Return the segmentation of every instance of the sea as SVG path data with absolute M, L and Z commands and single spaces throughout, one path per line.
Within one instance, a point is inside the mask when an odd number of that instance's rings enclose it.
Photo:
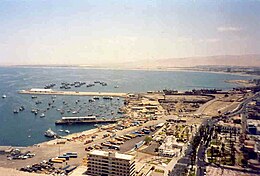
M 184 71 L 158 71 L 103 69 L 93 69 L 77 67 L 0 67 L 0 95 L 6 95 L 6 98 L 0 98 L 0 146 L 27 146 L 50 140 L 50 139 L 44 136 L 44 132 L 50 128 L 61 136 L 66 135 L 65 130 L 69 130 L 72 133 L 79 132 L 90 129 L 95 128 L 94 124 L 74 125 L 55 125 L 55 121 L 64 116 L 88 116 L 93 115 L 104 118 L 120 117 L 120 114 L 117 113 L 119 108 L 123 106 L 124 100 L 115 98 L 112 100 L 107 100 L 101 99 L 94 102 L 88 102 L 93 97 L 81 96 L 58 96 L 54 97 L 50 95 L 39 95 L 33 100 L 31 95 L 23 94 L 19 94 L 18 91 L 34 88 L 44 88 L 45 85 L 53 83 L 57 85 L 52 88 L 54 90 L 61 90 L 60 87 L 61 82 L 65 82 L 72 83 L 76 81 L 86 82 L 87 85 L 96 81 L 101 81 L 107 83 L 107 87 L 97 84 L 92 87 L 86 87 L 86 85 L 79 87 L 72 87 L 69 91 L 113 92 L 135 93 L 139 92 L 156 91 L 166 89 L 173 89 L 182 91 L 203 88 L 228 90 L 238 86 L 234 84 L 226 83 L 225 80 L 247 80 L 252 79 L 252 76 L 247 76 L 217 73 Z M 32 109 L 40 109 L 37 116 L 31 112 Z M 24 110 L 14 114 L 14 110 L 19 109 L 23 105 Z M 64 110 L 64 114 L 59 113 L 61 109 Z M 44 113 L 45 117 L 41 118 L 40 114 Z M 78 114 L 72 114 L 73 111 L 78 111 Z M 36 101 L 40 101 L 40 104 L 36 104 Z

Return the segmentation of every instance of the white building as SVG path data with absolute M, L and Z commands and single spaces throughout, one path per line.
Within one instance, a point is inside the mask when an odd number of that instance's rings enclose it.
M 94 150 L 88 153 L 88 157 L 87 174 L 93 176 L 135 176 L 135 165 L 134 156 L 130 155 L 122 154 L 115 152 L 111 152 L 96 150 Z

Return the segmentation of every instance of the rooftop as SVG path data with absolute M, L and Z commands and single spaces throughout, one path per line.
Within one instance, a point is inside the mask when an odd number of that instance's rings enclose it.
M 131 160 L 135 157 L 134 156 L 125 154 L 121 154 L 116 152 L 110 152 L 98 150 L 93 150 L 90 152 L 88 153 L 92 155 L 104 156 L 111 157 L 119 159 L 127 160 Z

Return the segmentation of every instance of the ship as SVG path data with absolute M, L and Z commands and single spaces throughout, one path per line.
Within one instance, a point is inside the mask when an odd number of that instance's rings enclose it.
M 6 98 L 7 97 L 4 93 L 4 95 L 2 95 L 2 98 Z
M 89 123 L 91 124 L 95 123 L 93 124 L 100 123 L 115 123 L 118 121 L 115 119 L 97 119 L 96 116 L 87 116 L 85 117 L 62 117 L 62 119 L 60 120 L 58 120 L 54 123 L 57 125 L 68 124 L 72 124 Z
M 46 137 L 53 138 L 57 137 L 57 134 L 53 131 L 52 131 L 50 127 L 47 131 L 46 130 L 44 134 Z

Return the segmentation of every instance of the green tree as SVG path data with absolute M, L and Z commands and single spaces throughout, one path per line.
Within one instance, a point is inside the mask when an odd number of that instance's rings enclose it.
M 153 140 L 151 136 L 146 136 L 144 140 L 147 145 L 149 143 Z

